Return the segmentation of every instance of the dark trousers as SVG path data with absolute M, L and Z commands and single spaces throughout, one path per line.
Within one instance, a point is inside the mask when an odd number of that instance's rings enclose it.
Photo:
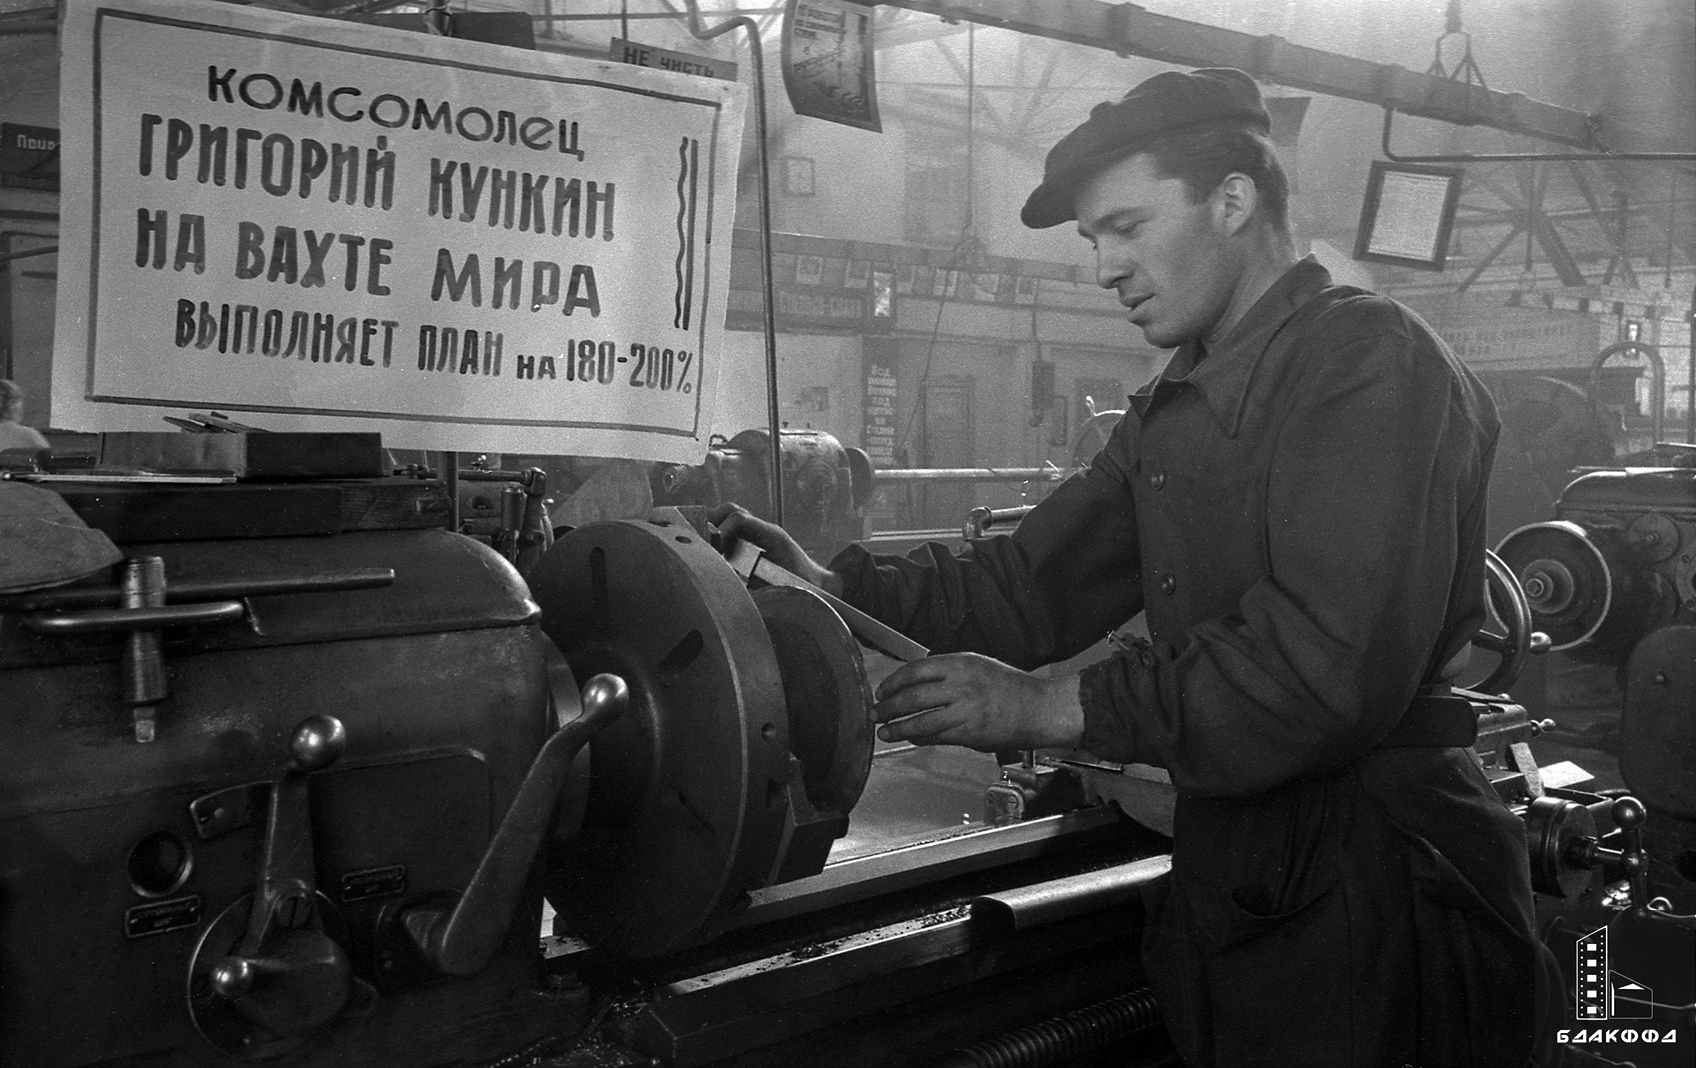
M 1534 934 L 1523 824 L 1501 804 L 1465 750 L 1403 749 L 1379 751 L 1334 773 L 1245 798 L 1180 798 L 1174 834 L 1174 867 L 1170 880 L 1151 894 L 1145 962 L 1177 1048 L 1191 1068 L 1323 1068 L 1334 1065 L 1427 1068 L 1524 1068 L 1532 1062 L 1539 944 Z

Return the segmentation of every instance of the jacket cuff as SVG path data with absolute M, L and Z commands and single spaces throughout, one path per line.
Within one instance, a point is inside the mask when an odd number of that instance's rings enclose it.
M 858 544 L 849 544 L 836 554 L 826 565 L 829 570 L 839 576 L 843 583 L 842 599 L 855 607 L 864 610 L 868 600 L 866 590 L 876 588 L 876 561 L 871 553 Z
M 1153 653 L 1147 650 L 1131 650 L 1084 669 L 1079 676 L 1079 696 L 1084 716 L 1082 748 L 1096 757 L 1120 763 L 1130 763 L 1147 757 L 1138 755 L 1129 706 L 1137 691 L 1154 685 Z

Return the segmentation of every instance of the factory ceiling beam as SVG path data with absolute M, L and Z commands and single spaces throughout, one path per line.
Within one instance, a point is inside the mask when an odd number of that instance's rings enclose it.
M 1308 91 L 1360 101 L 1412 115 L 1467 126 L 1483 126 L 1588 150 L 1647 151 L 1663 148 L 1663 138 L 1574 110 L 1403 68 L 1298 45 L 1274 35 L 1258 36 L 1149 12 L 1140 5 L 1089 0 L 882 0 L 881 5 L 932 14 L 949 21 L 964 21 L 1180 65 L 1238 67 L 1263 80 Z

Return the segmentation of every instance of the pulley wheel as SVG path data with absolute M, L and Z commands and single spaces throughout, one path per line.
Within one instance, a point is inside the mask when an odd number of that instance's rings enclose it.
M 775 648 L 785 691 L 791 751 L 802 764 L 805 793 L 813 808 L 847 814 L 860 797 L 869 774 L 874 744 L 871 708 L 873 699 L 858 643 L 835 610 L 819 596 L 806 589 L 773 586 L 757 590 L 752 596 Z
M 741 581 L 724 560 L 685 523 L 653 520 L 592 523 L 561 537 L 528 578 L 543 612 L 542 628 L 566 657 L 580 685 L 600 671 L 625 678 L 631 693 L 628 712 L 590 742 L 590 784 L 582 828 L 564 847 L 546 882 L 547 895 L 570 931 L 610 954 L 645 959 L 685 948 L 715 935 L 745 892 L 760 885 L 772 869 L 784 836 L 789 770 L 787 714 L 776 656 L 759 613 Z
M 1567 650 L 1593 639 L 1606 621 L 1614 599 L 1614 582 L 1606 557 L 1582 527 L 1569 521 L 1561 520 L 1524 526 L 1504 538 L 1497 551 L 1518 579 L 1531 610 L 1533 627 L 1549 635 L 1552 650 Z

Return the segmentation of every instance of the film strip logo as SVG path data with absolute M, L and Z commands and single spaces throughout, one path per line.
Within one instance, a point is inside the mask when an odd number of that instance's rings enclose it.
M 1575 992 L 1576 1016 L 1578 1020 L 1605 1020 L 1609 1019 L 1608 1004 L 1608 931 L 1604 926 L 1579 939 L 1576 945 Z
M 1622 974 L 1611 970 L 1607 927 L 1601 927 L 1578 939 L 1575 948 L 1575 1014 L 1578 1021 L 1621 1019 L 1648 1019 L 1653 1017 L 1654 998 L 1652 990 Z

